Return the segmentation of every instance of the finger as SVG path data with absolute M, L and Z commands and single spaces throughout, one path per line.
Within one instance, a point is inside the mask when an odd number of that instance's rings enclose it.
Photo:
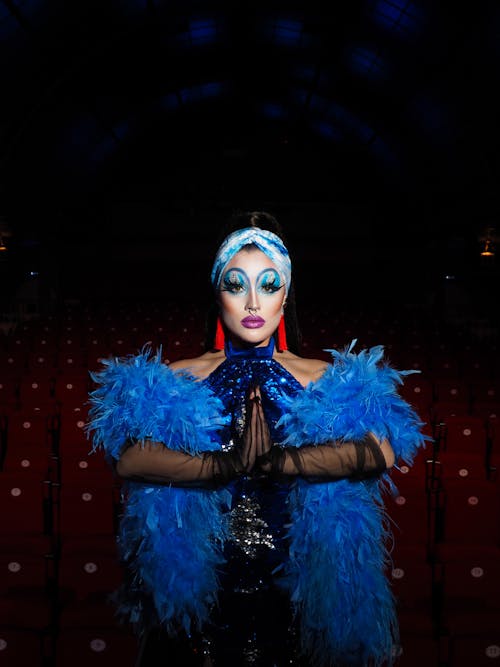
M 259 447 L 259 453 L 264 454 L 269 451 L 272 445 L 272 442 L 268 432 L 264 427 L 260 436 Z
M 245 442 L 245 456 L 247 465 L 247 469 L 249 472 L 253 468 L 257 452 L 258 434 L 259 424 L 257 407 L 256 403 L 252 403 L 250 409 L 247 438 Z
M 246 399 L 246 405 L 248 410 L 250 410 L 252 405 L 253 405 L 255 396 L 254 389 L 253 387 L 250 387 L 247 392 Z
M 260 454 L 263 454 L 269 450 L 272 445 L 270 429 L 267 421 L 262 410 L 259 416 L 259 450 Z
M 255 432 L 255 450 L 256 456 L 262 455 L 262 421 L 260 417 L 257 412 L 257 422 Z
M 251 401 L 256 404 L 259 405 L 261 404 L 261 396 L 256 393 L 254 393 L 252 398 Z
M 380 446 L 382 443 L 382 441 L 371 431 L 369 431 L 368 434 L 376 444 Z

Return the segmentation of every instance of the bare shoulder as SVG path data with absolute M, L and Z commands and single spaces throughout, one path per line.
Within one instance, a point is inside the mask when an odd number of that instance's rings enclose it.
M 310 358 L 301 357 L 288 351 L 280 353 L 275 353 L 274 359 L 284 367 L 304 387 L 320 378 L 328 367 L 328 363 L 322 360 Z M 173 371 L 179 372 L 183 371 L 199 380 L 207 378 L 226 358 L 223 351 L 207 352 L 197 357 L 179 360 L 170 363 L 169 366 Z
M 277 353 L 274 358 L 292 375 L 305 387 L 309 384 L 317 381 L 325 372 L 329 365 L 326 361 L 318 359 L 302 357 L 287 351 L 281 353 Z
M 169 368 L 175 371 L 184 371 L 189 374 L 200 380 L 202 380 L 209 376 L 226 357 L 222 351 L 217 352 L 207 352 L 197 357 L 179 360 L 169 363 Z

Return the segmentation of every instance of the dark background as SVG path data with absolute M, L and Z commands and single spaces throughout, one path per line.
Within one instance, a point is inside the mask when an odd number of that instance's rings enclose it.
M 486 1 L 470 4 L 424 1 L 277 2 L 45 1 L 4 0 L 0 2 L 0 232 L 8 249 L 0 257 L 3 319 L 17 317 L 23 301 L 36 311 L 85 302 L 175 298 L 197 300 L 205 295 L 215 235 L 234 209 L 265 209 L 275 214 L 287 230 L 300 297 L 321 304 L 430 308 L 432 313 L 463 309 L 479 318 L 497 318 L 498 258 L 480 258 L 485 236 L 498 243 L 499 118 L 500 5 Z

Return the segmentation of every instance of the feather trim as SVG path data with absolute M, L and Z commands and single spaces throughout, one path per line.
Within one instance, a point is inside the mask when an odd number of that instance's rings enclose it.
M 225 493 L 212 490 L 198 490 L 170 487 L 146 486 L 132 482 L 128 485 L 126 511 L 120 524 L 119 541 L 121 558 L 127 566 L 129 579 L 119 601 L 119 615 L 137 626 L 140 632 L 153 618 L 155 623 L 160 622 L 169 635 L 177 635 L 181 627 L 188 636 L 194 630 L 200 630 L 208 620 L 213 606 L 216 602 L 219 583 L 217 573 L 224 561 L 222 553 L 223 544 L 228 536 L 228 527 L 223 510 L 226 505 Z M 150 612 L 151 599 L 154 605 L 154 614 Z
M 340 664 L 353 667 L 391 665 L 392 646 L 398 642 L 398 629 L 393 596 L 385 574 L 388 556 L 382 545 L 387 539 L 383 510 L 374 500 L 366 484 L 343 480 L 335 483 L 321 484 L 298 483 L 290 497 L 291 525 L 288 536 L 290 540 L 290 558 L 286 571 L 285 584 L 289 591 L 299 623 L 301 649 L 317 667 L 330 667 Z
M 392 665 L 393 646 L 399 642 L 394 600 L 385 572 L 390 559 L 387 547 L 391 542 L 390 524 L 381 497 L 382 483 L 375 480 L 359 482 L 345 480 L 322 484 L 311 484 L 301 479 L 289 497 L 291 520 L 288 536 L 290 540 L 290 559 L 286 569 L 285 584 L 289 591 L 300 623 L 302 648 L 318 667 L 329 667 L 334 664 L 351 665 Z M 398 458 L 411 463 L 419 448 L 425 445 L 426 437 L 419 431 L 423 425 L 415 412 L 398 394 L 398 387 L 410 371 L 397 371 L 382 361 L 383 348 L 379 346 L 353 354 L 354 340 L 344 352 L 330 350 L 334 361 L 318 382 L 310 384 L 303 392 L 285 400 L 288 404 L 279 422 L 285 435 L 284 444 L 298 447 L 304 443 L 321 444 L 332 440 L 345 441 L 361 438 L 369 429 L 379 438 L 388 437 Z
M 299 446 L 304 443 L 320 443 L 332 438 L 348 441 L 361 438 L 369 429 L 379 438 L 389 438 L 397 460 L 412 464 L 417 452 L 430 438 L 420 432 L 424 425 L 412 407 L 399 395 L 398 390 L 405 376 L 418 371 L 397 371 L 383 360 L 383 346 L 362 350 L 358 355 L 352 352 L 356 339 L 344 351 L 326 350 L 332 354 L 333 362 L 317 382 L 309 384 L 304 391 L 293 397 L 286 398 L 288 406 L 278 424 L 288 433 L 284 445 Z
M 207 621 L 219 587 L 217 570 L 223 561 L 222 548 L 228 529 L 225 516 L 228 500 L 227 491 L 179 488 L 126 481 L 124 485 L 125 499 L 118 539 L 120 555 L 127 568 L 127 582 L 116 595 L 119 616 L 133 623 L 141 632 L 152 619 L 159 620 L 168 632 L 174 634 L 182 628 L 187 634 Z M 159 441 L 171 448 L 195 454 L 203 450 L 221 449 L 219 431 L 228 418 L 223 415 L 223 404 L 204 383 L 197 382 L 188 374 L 175 372 L 161 362 L 161 348 L 154 356 L 149 348 L 144 348 L 139 355 L 105 360 L 103 370 L 92 375 L 97 387 L 90 395 L 89 421 L 86 426 L 87 434 L 92 437 L 94 449 L 103 448 L 110 463 L 118 459 L 127 439 Z
M 90 395 L 89 421 L 86 426 L 87 433 L 92 435 L 94 449 L 103 447 L 109 458 L 117 460 L 127 439 L 140 440 L 147 438 L 162 442 L 170 448 L 187 451 L 192 455 L 204 450 L 220 449 L 220 444 L 216 438 L 216 433 L 228 420 L 223 415 L 223 404 L 204 383 L 197 382 L 188 373 L 172 371 L 161 359 L 161 347 L 154 356 L 149 348 L 145 346 L 139 355 L 120 358 L 110 358 L 102 361 L 104 370 L 90 374 L 97 387 Z

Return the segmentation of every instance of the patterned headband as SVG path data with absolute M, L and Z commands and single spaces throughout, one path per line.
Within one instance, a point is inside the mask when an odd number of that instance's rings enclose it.
M 267 230 L 254 227 L 248 227 L 243 229 L 237 230 L 226 237 L 219 248 L 216 254 L 211 274 L 211 280 L 215 289 L 218 288 L 223 272 L 225 268 L 232 258 L 241 248 L 249 244 L 253 244 L 266 254 L 276 266 L 286 286 L 286 293 L 288 293 L 291 280 L 291 262 L 288 251 L 279 236 Z

